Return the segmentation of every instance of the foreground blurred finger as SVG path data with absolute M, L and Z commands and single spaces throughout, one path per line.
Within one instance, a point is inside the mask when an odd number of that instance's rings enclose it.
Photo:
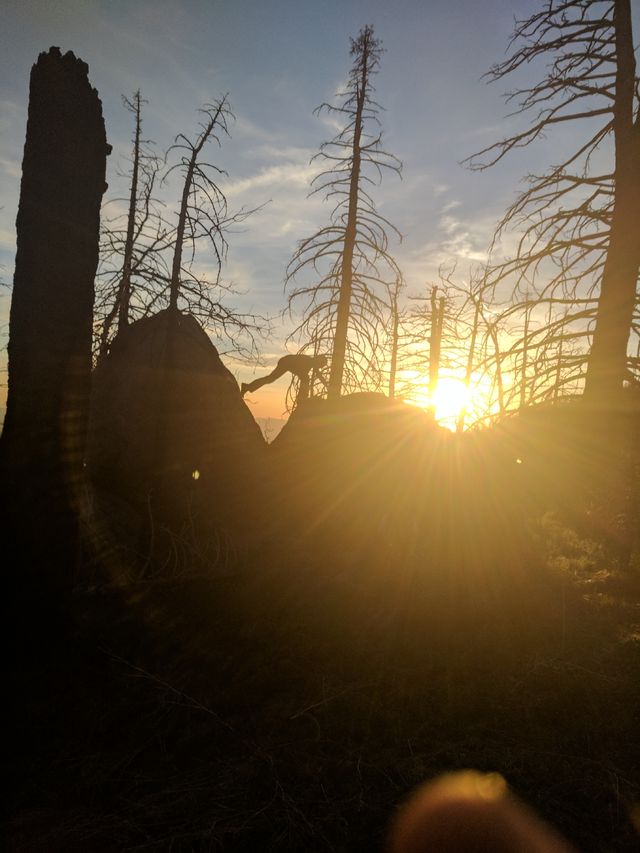
M 511 795 L 503 778 L 497 774 L 481 774 L 470 770 L 444 776 L 419 788 L 400 809 L 392 825 L 387 849 L 389 853 L 494 853 L 575 853 L 574 849 L 536 816 L 530 809 Z

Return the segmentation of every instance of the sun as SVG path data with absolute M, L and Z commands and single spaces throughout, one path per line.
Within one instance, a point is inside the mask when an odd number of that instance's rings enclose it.
M 428 377 L 416 370 L 403 370 L 400 378 L 408 384 L 411 390 L 404 398 L 406 402 L 432 412 L 439 425 L 456 432 L 462 413 L 465 415 L 464 427 L 496 412 L 497 407 L 490 378 L 485 375 L 472 375 L 468 384 L 463 377 L 453 372 L 440 375 L 434 394 L 430 394 Z
M 416 371 L 405 371 L 405 377 L 413 386 L 412 393 L 407 396 L 407 401 L 421 408 L 432 411 L 440 425 L 454 431 L 461 413 L 465 408 L 469 409 L 472 404 L 474 393 L 461 378 L 454 375 L 444 375 L 440 377 L 433 396 L 429 393 L 428 379 Z
M 469 406 L 471 395 L 469 387 L 461 379 L 444 376 L 439 380 L 433 396 L 430 402 L 434 410 L 436 420 L 442 425 L 451 430 L 455 430 L 458 419 L 463 409 Z

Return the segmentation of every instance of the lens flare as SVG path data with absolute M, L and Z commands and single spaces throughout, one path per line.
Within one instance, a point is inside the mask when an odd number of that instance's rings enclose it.
M 431 403 L 434 409 L 436 419 L 441 425 L 453 430 L 463 409 L 468 406 L 471 398 L 471 389 L 467 387 L 463 381 L 454 377 L 444 377 L 438 381 Z

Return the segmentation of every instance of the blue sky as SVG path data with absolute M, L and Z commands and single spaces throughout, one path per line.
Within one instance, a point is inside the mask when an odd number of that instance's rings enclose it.
M 484 257 L 494 224 L 518 188 L 521 176 L 556 159 L 558 140 L 544 142 L 485 173 L 472 173 L 458 165 L 463 158 L 507 133 L 518 119 L 507 119 L 501 85 L 488 85 L 479 78 L 491 64 L 504 56 L 515 17 L 526 17 L 539 8 L 539 0 L 321 0 L 180 0 L 3 0 L 0 15 L 0 251 L 1 277 L 11 282 L 15 242 L 14 230 L 27 108 L 29 72 L 39 52 L 55 45 L 74 52 L 89 64 L 89 77 L 101 97 L 109 142 L 115 148 L 109 162 L 110 193 L 119 187 L 115 171 L 130 148 L 130 116 L 121 106 L 121 96 L 140 88 L 148 103 L 144 115 L 144 133 L 165 150 L 179 130 L 190 136 L 196 129 L 198 106 L 228 92 L 236 118 L 231 139 L 215 154 L 217 163 L 230 173 L 226 186 L 231 206 L 269 204 L 245 222 L 242 233 L 231 235 L 226 277 L 247 293 L 237 304 L 273 315 L 284 307 L 283 272 L 297 242 L 326 220 L 328 209 L 319 198 L 308 199 L 309 181 L 315 172 L 308 160 L 334 131 L 327 121 L 312 115 L 315 106 L 334 97 L 350 67 L 349 38 L 370 23 L 386 49 L 376 83 L 378 101 L 384 106 L 385 147 L 404 162 L 402 182 L 390 174 L 375 194 L 379 209 L 406 237 L 395 252 L 411 293 L 418 293 L 435 275 L 440 262 L 457 259 L 460 271 Z M 281 388 L 267 390 L 255 413 L 277 415 L 283 410 L 284 380 Z M 264 363 L 271 366 L 282 352 L 287 327 L 276 324 L 275 335 L 264 351 Z M 6 325 L 9 298 L 0 299 L 0 322 Z M 240 379 L 253 373 L 231 365 Z

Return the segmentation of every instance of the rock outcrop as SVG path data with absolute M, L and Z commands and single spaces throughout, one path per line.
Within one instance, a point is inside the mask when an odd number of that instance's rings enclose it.
M 303 536 L 342 537 L 346 547 L 377 547 L 388 544 L 392 538 L 395 544 L 408 542 L 412 531 L 424 523 L 431 497 L 443 488 L 442 466 L 446 464 L 450 433 L 438 426 L 430 415 L 416 408 L 374 393 L 345 395 L 334 401 L 310 399 L 297 409 L 269 448 L 275 475 L 279 482 L 278 496 L 282 503 L 280 516 L 287 519 L 294 533 Z
M 192 316 L 167 309 L 151 317 L 144 318 L 121 330 L 108 353 L 94 371 L 90 427 L 89 468 L 93 482 L 103 489 L 141 507 L 148 505 L 160 521 L 176 530 L 186 523 L 231 531 L 240 536 L 254 527 L 261 502 L 266 445 L 260 430 L 241 397 L 236 380 L 223 363 L 214 345 Z

